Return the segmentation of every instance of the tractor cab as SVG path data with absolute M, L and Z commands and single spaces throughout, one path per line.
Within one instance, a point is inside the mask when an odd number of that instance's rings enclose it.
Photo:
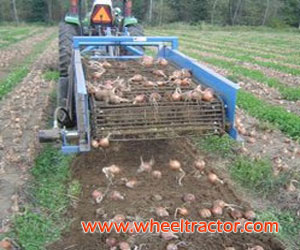
M 108 26 L 111 28 L 113 33 L 123 32 L 125 27 L 135 26 L 139 23 L 136 18 L 132 16 L 132 0 L 93 0 L 95 1 L 87 0 L 70 0 L 70 12 L 66 15 L 65 20 L 66 23 L 75 25 L 81 29 L 81 35 L 87 35 L 91 36 L 100 35 L 104 35 L 102 30 L 106 30 Z

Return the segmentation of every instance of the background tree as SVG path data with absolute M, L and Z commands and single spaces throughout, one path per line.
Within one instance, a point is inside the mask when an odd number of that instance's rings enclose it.
M 48 21 L 51 22 L 53 21 L 53 0 L 46 0 L 47 7 L 48 11 Z
M 244 25 L 282 27 L 288 25 L 300 28 L 300 0 L 191 0 L 187 1 L 177 0 L 133 0 L 133 14 L 143 23 L 154 25 L 161 25 L 165 23 L 176 22 L 185 22 L 193 24 L 204 22 L 219 25 Z M 59 22 L 68 10 L 69 0 L 0 0 L 0 21 L 49 22 Z M 86 0 L 91 2 L 93 0 Z
M 11 0 L 11 9 L 12 15 L 14 19 L 14 21 L 18 24 L 19 24 L 19 20 L 18 13 L 17 9 L 16 2 L 15 0 Z

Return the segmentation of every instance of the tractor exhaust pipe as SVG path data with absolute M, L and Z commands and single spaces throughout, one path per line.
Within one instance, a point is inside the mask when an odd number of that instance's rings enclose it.
M 131 17 L 132 15 L 132 0 L 125 0 L 124 7 L 124 16 L 127 17 Z
M 70 13 L 75 15 L 78 14 L 78 0 L 70 0 Z

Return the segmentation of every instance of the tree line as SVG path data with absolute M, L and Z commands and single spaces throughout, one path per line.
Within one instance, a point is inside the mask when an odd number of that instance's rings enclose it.
M 22 22 L 46 22 L 50 23 L 59 21 L 68 9 L 68 2 L 70 1 L 64 0 L 0 0 L 0 21 L 11 22 L 13 21 L 17 23 Z
M 133 0 L 133 8 L 134 14 L 141 22 L 156 25 L 180 21 L 194 24 L 203 22 L 215 25 L 238 25 L 267 26 L 278 27 L 287 25 L 300 28 L 300 0 L 190 0 L 186 1 L 178 0 Z M 29 22 L 56 22 L 60 20 L 68 10 L 69 0 L 0 0 L 0 21 L 13 21 L 18 22 L 22 21 Z
M 183 21 L 181 22 L 195 23 L 204 22 L 215 25 L 249 25 L 256 26 L 265 25 L 277 27 L 286 25 L 291 26 L 300 27 L 300 0 L 190 0 L 186 1 L 178 0 L 135 0 L 134 8 L 134 12 L 140 19 L 156 25 L 160 25 L 165 23 Z

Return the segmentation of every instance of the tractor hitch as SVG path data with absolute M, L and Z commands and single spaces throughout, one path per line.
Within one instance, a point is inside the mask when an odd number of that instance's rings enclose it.
M 54 129 L 46 130 L 40 130 L 38 134 L 39 142 L 41 143 L 58 142 L 66 140 L 64 139 L 70 140 L 74 140 L 79 138 L 79 135 L 78 131 L 67 131 L 66 129 L 52 128 Z
M 55 142 L 61 140 L 61 134 L 60 129 L 56 128 L 58 129 L 44 130 L 40 130 L 38 134 L 38 138 L 40 143 L 44 143 Z

